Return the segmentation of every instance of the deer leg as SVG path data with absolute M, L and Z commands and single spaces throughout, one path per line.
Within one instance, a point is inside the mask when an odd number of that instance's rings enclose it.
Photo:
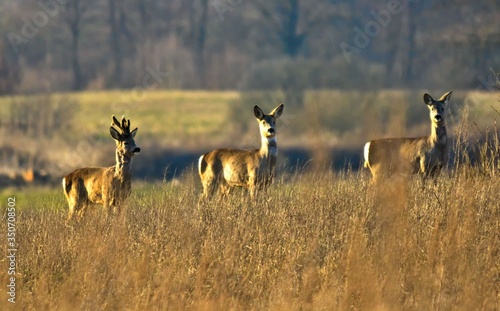
M 235 191 L 237 187 L 232 186 L 224 179 L 223 179 L 219 181 L 219 192 L 222 196 L 223 198 L 227 198 Z
M 68 213 L 67 222 L 71 221 L 73 219 L 75 212 L 76 207 L 75 204 L 74 200 L 70 199 L 68 203 L 69 205 L 69 209 Z
M 76 210 L 76 212 L 78 219 L 82 219 L 84 216 L 87 208 L 87 204 L 83 204 L 81 207 Z
M 198 202 L 198 206 L 199 206 L 204 202 L 206 201 L 206 197 L 204 192 L 204 190 L 202 194 L 200 194 Z
M 73 219 L 75 216 L 75 213 L 78 218 L 81 218 L 82 210 L 84 210 L 85 206 L 85 199 L 83 199 L 83 195 L 81 190 L 81 185 L 76 185 L 76 187 L 68 194 L 67 198 L 69 207 L 67 220 L 69 221 Z
M 256 200 L 257 196 L 258 190 L 256 186 L 252 186 L 247 190 L 249 190 L 249 194 L 250 202 L 254 202 Z
M 66 190 L 64 190 L 64 193 L 68 203 L 68 213 L 67 222 L 69 222 L 73 217 L 75 210 L 75 208 L 74 201 L 70 195 L 66 193 Z
M 213 197 L 216 191 L 218 183 L 216 179 L 214 178 L 212 179 L 210 179 L 207 184 L 205 190 L 205 195 L 208 199 L 209 198 Z
M 382 177 L 382 173 L 380 172 L 379 171 L 379 167 L 378 165 L 376 166 L 369 166 L 370 171 L 372 176 L 371 184 L 377 184 Z
M 251 202 L 255 200 L 258 188 L 257 181 L 256 183 L 256 178 L 255 174 L 251 174 L 249 177 L 248 184 L 248 188 Z
M 117 206 L 115 202 L 113 201 L 111 202 L 110 202 L 107 208 L 107 215 L 109 216 L 113 216 L 117 215 Z
M 119 215 L 121 210 L 121 206 L 125 200 L 120 198 L 114 198 L 111 200 L 110 207 L 111 213 L 114 215 Z
M 115 215 L 119 215 L 121 210 L 120 205 L 118 204 L 113 204 L 112 207 L 112 213 Z
M 198 201 L 198 205 L 208 201 L 209 198 L 213 196 L 213 194 L 215 191 L 215 182 L 213 178 L 206 178 L 206 176 L 203 176 L 201 182 L 202 180 L 202 185 L 203 189 L 202 193 L 201 193 Z
M 209 185 L 210 181 L 207 180 L 202 177 L 201 179 L 202 185 L 202 193 L 201 193 L 198 201 L 198 205 L 199 205 L 204 202 L 208 199 Z
M 429 169 L 428 178 L 432 178 L 434 186 L 436 187 L 437 185 L 437 180 L 440 175 L 441 171 L 441 167 L 440 165 L 436 165 Z
M 441 170 L 442 166 L 439 164 L 432 165 L 427 160 L 426 162 L 425 157 L 422 157 L 420 165 L 421 172 L 423 176 L 422 178 L 423 182 L 422 188 L 423 187 L 424 187 L 427 182 L 428 179 L 433 179 L 434 186 L 437 186 L 437 178 L 439 177 Z
M 268 184 L 262 184 L 257 190 L 257 197 L 261 197 L 262 198 L 267 202 L 269 202 L 271 198 L 267 195 L 268 189 Z
M 212 177 L 207 180 L 205 191 L 206 197 L 209 198 L 213 197 L 216 193 L 217 192 L 224 192 L 225 182 L 223 176 L 210 176 Z
M 102 203 L 103 207 L 106 217 L 108 217 L 111 215 L 112 209 L 112 199 L 108 190 L 106 189 L 102 189 Z
M 207 183 L 204 183 L 202 184 L 203 188 L 202 192 L 200 196 L 200 200 L 206 199 L 208 196 L 208 185 L 205 184 Z

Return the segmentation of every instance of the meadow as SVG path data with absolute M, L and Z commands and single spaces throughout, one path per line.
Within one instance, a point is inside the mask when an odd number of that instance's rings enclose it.
M 459 114 L 452 111 L 449 123 L 455 157 L 443 174 L 434 181 L 423 182 L 418 178 L 399 178 L 375 185 L 371 183 L 369 173 L 363 170 L 311 170 L 309 166 L 293 166 L 293 160 L 281 163 L 278 178 L 265 195 L 251 203 L 241 191 L 225 199 L 218 198 L 206 203 L 198 204 L 201 185 L 195 170 L 186 168 L 175 180 L 144 181 L 141 177 L 133 179 L 133 192 L 120 215 L 107 218 L 97 205 L 81 222 L 66 226 L 67 206 L 60 185 L 2 189 L 0 196 L 2 220 L 0 236 L 7 236 L 7 199 L 16 196 L 16 241 L 17 245 L 16 304 L 8 304 L 5 289 L 9 281 L 7 256 L 0 258 L 1 309 L 24 310 L 500 310 L 500 166 L 498 130 L 489 126 L 492 142 L 485 142 L 479 133 L 498 116 L 488 105 L 497 109 L 496 93 L 474 95 L 474 105 Z M 210 94 L 154 91 L 127 113 L 141 130 L 136 139 L 146 152 L 133 159 L 139 163 L 149 148 L 197 148 L 211 148 L 241 134 L 241 140 L 250 145 L 258 143 L 255 121 L 243 112 L 258 100 L 267 99 L 262 107 L 274 106 L 280 94 L 246 97 L 233 91 Z M 279 128 L 280 146 L 302 145 L 310 135 L 320 137 L 307 147 L 315 150 L 326 141 L 328 149 L 353 145 L 361 150 L 363 141 L 377 135 L 427 133 L 429 125 L 412 119 L 413 114 L 426 121 L 426 109 L 418 96 L 418 108 L 413 108 L 408 94 L 395 91 L 382 94 L 351 94 L 325 91 L 307 94 L 305 108 L 291 107 Z M 52 147 L 36 149 L 48 162 L 67 158 L 51 156 L 82 137 L 93 137 L 93 146 L 108 146 L 96 152 L 108 157 L 113 151 L 107 131 L 109 115 L 116 112 L 104 104 L 123 95 L 107 93 L 55 94 L 56 103 L 76 103 L 68 128 L 49 130 L 41 142 Z M 2 144 L 40 143 L 40 137 L 26 129 L 11 140 L 4 137 Z M 406 112 L 402 118 L 388 109 L 398 98 Z M 82 163 L 108 165 L 99 157 L 85 155 Z M 469 142 L 477 143 L 478 161 L 469 159 Z M 382 117 L 374 122 L 365 116 L 355 117 L 363 110 Z M 1 98 L 0 102 L 18 101 L 30 106 L 33 99 Z M 7 253 L 5 239 L 0 244 L 1 253 Z M 70 161 L 65 167 L 81 165 L 78 161 Z M 339 126 L 329 126 L 329 120 L 338 120 Z M 196 126 L 205 117 L 206 128 Z M 3 105 L 0 114 L 10 113 Z M 463 100 L 471 96 L 464 94 L 457 96 Z
M 121 215 L 108 219 L 97 207 L 79 223 L 72 226 L 64 225 L 67 212 L 62 192 L 56 190 L 38 189 L 28 197 L 20 196 L 17 205 L 17 299 L 15 305 L 8 305 L 15 310 L 498 310 L 500 306 L 500 215 L 498 174 L 494 179 L 469 168 L 440 176 L 436 182 L 423 185 L 419 179 L 400 180 L 372 186 L 366 172 L 284 173 L 265 196 L 254 202 L 242 199 L 241 193 L 224 200 L 217 199 L 198 206 L 199 182 L 194 172 L 184 174 L 178 183 L 137 184 Z M 1 273 L 0 282 L 8 285 L 7 274 Z M 5 290 L 0 304 L 7 307 Z M 6 236 L 6 226 L 2 226 L 1 236 Z M 6 269 L 5 255 L 1 265 Z
M 108 129 L 111 115 L 127 115 L 140 130 L 142 141 L 151 141 L 158 145 L 173 148 L 193 149 L 216 146 L 221 143 L 232 143 L 236 137 L 245 144 L 259 143 L 252 111 L 254 105 L 259 105 L 266 111 L 285 101 L 285 93 L 277 91 L 240 93 L 235 91 L 191 91 L 157 90 L 139 92 L 132 90 L 113 90 L 109 91 L 90 91 L 75 93 L 55 93 L 43 95 L 21 95 L 0 97 L 0 115 L 2 128 L 15 121 L 32 130 L 25 133 L 39 139 L 47 139 L 51 136 L 63 137 L 66 145 L 75 146 L 79 140 L 93 138 L 98 143 L 109 143 Z M 311 133 L 321 138 L 321 142 L 331 147 L 360 146 L 366 141 L 380 136 L 403 135 L 424 135 L 429 130 L 427 109 L 422 100 L 423 90 L 389 90 L 367 91 L 314 90 L 305 92 L 303 108 L 286 104 L 283 119 L 277 124 L 280 128 L 280 146 L 309 145 Z M 471 121 L 481 126 L 490 126 L 498 115 L 493 109 L 500 111 L 500 93 L 476 90 L 466 91 L 454 90 L 450 107 L 451 115 L 448 121 L 449 128 L 455 128 L 460 120 L 461 110 L 467 105 Z M 436 99 L 445 91 L 430 92 Z M 61 128 L 52 123 L 62 123 Z
M 255 121 L 252 111 L 255 104 L 267 111 L 286 99 L 284 92 L 275 91 L 264 92 L 152 90 L 140 92 L 136 90 L 114 90 L 0 97 L 0 149 L 0 174 L 18 175 L 27 169 L 42 170 L 57 180 L 77 167 L 93 165 L 112 165 L 114 161 L 113 143 L 109 135 L 110 115 L 126 115 L 139 130 L 137 142 L 142 149 L 141 160 L 134 161 L 136 176 L 142 179 L 160 179 L 167 175 L 171 178 L 196 162 L 197 155 L 218 147 L 254 148 L 260 144 Z M 388 90 L 366 91 L 315 90 L 305 92 L 303 107 L 285 103 L 284 114 L 277 123 L 281 154 L 286 155 L 288 150 L 295 150 L 301 154 L 300 165 L 309 161 L 309 166 L 322 169 L 330 166 L 340 169 L 349 163 L 357 168 L 364 143 L 374 138 L 402 136 L 421 136 L 429 133 L 428 110 L 422 100 L 423 90 Z M 448 130 L 450 137 L 457 137 L 466 122 L 467 139 L 480 140 L 487 128 L 492 131 L 500 110 L 500 92 L 466 91 L 455 90 L 449 107 Z M 288 158 L 290 164 L 295 165 L 297 154 L 291 154 Z M 430 91 L 436 99 L 443 91 Z

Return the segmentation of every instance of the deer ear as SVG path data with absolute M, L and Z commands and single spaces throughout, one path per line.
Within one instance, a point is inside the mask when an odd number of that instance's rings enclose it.
M 262 110 L 256 105 L 254 108 L 254 114 L 257 119 L 262 120 L 264 118 L 264 114 Z
M 432 97 L 429 94 L 425 93 L 423 97 L 424 101 L 427 105 L 432 105 L 434 101 Z
M 282 113 L 284 108 L 284 104 L 281 104 L 273 110 L 270 114 L 270 115 L 274 116 L 275 119 L 279 118 Z
M 139 128 L 135 128 L 132 132 L 131 130 L 131 133 L 130 133 L 133 139 L 137 133 L 138 129 Z
M 439 100 L 440 101 L 441 101 L 445 104 L 447 104 L 449 101 L 450 100 L 452 91 L 449 92 L 444 94 Z
M 110 133 L 113 138 L 118 141 L 122 140 L 121 139 L 121 135 L 112 125 L 110 128 Z

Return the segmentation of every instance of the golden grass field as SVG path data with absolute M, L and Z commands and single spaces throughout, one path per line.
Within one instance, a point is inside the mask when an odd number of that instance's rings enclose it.
M 486 146 L 479 162 L 473 165 L 466 157 L 452 166 L 433 182 L 422 183 L 419 178 L 401 179 L 373 185 L 367 171 L 296 170 L 281 167 L 279 176 L 266 195 L 250 203 L 242 192 L 198 205 L 201 185 L 196 172 L 188 170 L 173 182 L 150 182 L 133 179 L 133 190 L 120 215 L 107 218 L 97 205 L 80 222 L 66 227 L 67 206 L 62 189 L 45 186 L 0 189 L 0 203 L 2 215 L 0 251 L 7 254 L 7 202 L 9 197 L 16 197 L 16 239 L 17 245 L 16 304 L 7 303 L 8 261 L 5 255 L 0 258 L 1 310 L 164 310 L 500 310 L 500 181 L 498 137 L 495 146 Z M 126 114 L 140 130 L 136 138 L 141 147 L 154 148 L 154 143 L 161 142 L 173 148 L 218 146 L 236 123 L 249 118 L 248 136 L 258 141 L 252 114 L 230 117 L 243 109 L 231 110 L 241 95 L 236 92 L 209 92 L 152 91 L 146 94 L 142 101 L 126 101 L 132 93 L 118 91 L 51 95 L 77 104 L 73 127 L 55 136 L 70 137 L 82 130 L 97 136 L 107 132 L 110 114 Z M 366 118 L 351 118 L 349 106 L 361 105 L 353 111 L 368 109 L 376 98 L 382 100 L 381 111 L 400 98 L 405 109 L 412 109 L 402 93 L 394 91 L 371 97 L 327 91 L 308 93 L 304 111 L 284 110 L 291 115 L 279 130 L 280 146 L 302 143 L 296 128 L 307 129 L 311 122 L 302 116 L 313 113 L 319 119 L 366 123 Z M 470 111 L 473 123 L 463 124 L 459 115 L 450 120 L 450 134 L 466 138 L 483 129 L 482 124 L 491 125 L 498 116 L 492 108 L 498 109 L 497 94 L 463 94 L 459 98 L 474 98 Z M 383 135 L 394 131 L 427 134 L 428 123 L 401 130 L 404 119 L 389 125 L 377 122 L 361 130 L 356 126 L 342 134 L 323 128 L 322 139 L 344 139 L 355 146 L 369 135 Z M 73 140 L 53 141 L 47 138 L 40 152 L 55 153 Z M 6 116 L 13 98 L 0 98 L 0 115 Z M 105 154 L 112 154 L 112 142 L 108 135 L 95 143 L 106 145 Z M 15 137 L 25 145 L 40 141 L 36 138 Z M 116 106 L 117 113 L 109 102 L 128 103 L 130 107 Z M 415 112 L 427 119 L 426 107 Z M 262 103 L 268 110 L 278 103 Z M 452 148 L 463 148 L 460 138 Z M 141 153 L 133 161 L 141 162 Z
M 186 173 L 178 183 L 137 184 L 122 214 L 108 220 L 97 207 L 74 227 L 65 227 L 66 208 L 61 190 L 40 190 L 28 197 L 19 194 L 17 206 L 17 234 L 18 250 L 17 300 L 12 310 L 498 310 L 500 306 L 500 185 L 498 178 L 478 174 L 473 168 L 464 170 L 439 177 L 435 185 L 431 182 L 424 185 L 417 179 L 383 184 L 379 186 L 371 185 L 364 172 L 284 174 L 266 196 L 253 203 L 241 199 L 240 195 L 198 206 L 199 182 L 195 173 Z M 7 275 L 1 273 L 0 284 L 8 284 Z M 7 306 L 5 291 L 0 305 Z M 6 236 L 4 225 L 0 236 Z

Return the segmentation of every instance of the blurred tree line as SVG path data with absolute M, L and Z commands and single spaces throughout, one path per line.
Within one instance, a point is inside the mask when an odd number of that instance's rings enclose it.
M 148 87 L 147 78 L 157 78 L 162 88 L 202 89 L 283 90 L 297 91 L 300 98 L 301 90 L 328 88 L 346 89 L 389 88 L 439 88 L 443 89 L 476 88 L 487 79 L 490 68 L 500 68 L 500 0 L 463 1 L 459 0 L 195 0 L 188 1 L 178 0 L 0 0 L 0 94 L 93 89 Z

